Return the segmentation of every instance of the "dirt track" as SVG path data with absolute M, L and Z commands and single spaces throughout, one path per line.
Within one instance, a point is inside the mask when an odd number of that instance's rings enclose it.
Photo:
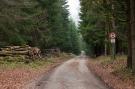
M 33 83 L 32 85 L 33 87 L 27 89 L 109 89 L 107 88 L 106 88 L 104 84 L 94 75 L 91 72 L 88 68 L 86 64 L 87 63 L 87 59 L 86 61 L 83 57 L 78 57 L 73 59 L 72 59 L 64 63 L 53 71 L 53 72 L 48 75 L 45 76 L 40 79 L 39 82 L 34 85 Z

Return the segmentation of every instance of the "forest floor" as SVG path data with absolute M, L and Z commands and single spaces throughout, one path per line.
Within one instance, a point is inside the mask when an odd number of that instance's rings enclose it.
M 26 85 L 26 83 L 32 79 L 33 79 L 46 73 L 53 69 L 53 68 L 57 66 L 63 62 L 73 57 L 73 56 L 65 54 L 62 54 L 60 57 L 56 57 L 48 58 L 45 60 L 38 60 L 27 64 L 22 62 L 14 62 L 0 61 L 0 89 L 22 89 L 22 87 Z
M 135 74 L 134 76 L 131 70 L 126 68 L 126 58 L 128 57 L 124 56 L 117 56 L 116 60 L 111 60 L 111 58 L 110 57 L 106 57 L 102 56 L 95 59 L 91 60 L 90 59 L 88 65 L 91 70 L 102 80 L 111 88 L 114 89 L 135 89 Z

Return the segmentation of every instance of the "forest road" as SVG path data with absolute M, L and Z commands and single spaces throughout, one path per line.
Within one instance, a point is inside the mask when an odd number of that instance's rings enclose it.
M 89 61 L 82 57 L 77 57 L 75 58 L 70 60 L 64 63 L 58 67 L 51 73 L 49 75 L 46 80 L 46 77 L 42 78 L 38 83 L 39 83 L 37 87 L 33 88 L 36 89 L 110 89 L 108 88 L 94 75 L 93 74 L 88 68 L 87 65 L 87 61 Z

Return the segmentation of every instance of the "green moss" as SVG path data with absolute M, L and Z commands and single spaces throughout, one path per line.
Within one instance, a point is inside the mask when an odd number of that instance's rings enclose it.
M 14 58 L 10 57 L 12 58 L 7 57 L 9 58 L 4 58 L 4 59 L 0 61 L 0 69 L 9 69 L 22 68 L 40 68 L 40 67 L 48 65 L 54 63 L 52 61 L 48 60 L 37 60 L 27 63 L 26 63 L 22 61 L 21 62 L 19 61 L 12 61 L 15 59 L 19 60 L 21 59 Z

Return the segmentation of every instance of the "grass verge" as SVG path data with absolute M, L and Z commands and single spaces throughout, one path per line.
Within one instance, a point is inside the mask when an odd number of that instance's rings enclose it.
M 112 58 L 108 56 L 107 57 L 103 56 L 101 56 L 89 62 L 91 63 L 89 64 L 91 69 L 107 84 L 114 89 L 135 89 L 135 76 L 130 68 L 129 70 L 126 65 L 127 65 L 127 56 L 125 55 L 121 55 L 123 56 L 116 56 L 116 59 L 114 60 L 110 59 Z

